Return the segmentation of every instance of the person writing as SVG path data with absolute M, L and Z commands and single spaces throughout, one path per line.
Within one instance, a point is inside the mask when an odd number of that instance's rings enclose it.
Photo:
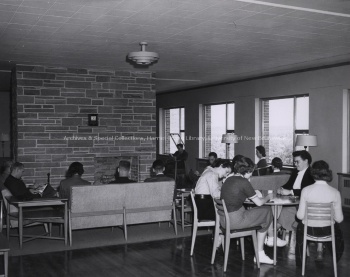
M 201 176 L 198 180 L 195 189 L 195 194 L 199 194 L 210 195 L 214 198 L 216 197 L 220 197 L 221 191 L 221 182 L 219 182 L 219 179 L 223 178 L 230 174 L 232 170 L 231 166 L 229 162 L 217 162 L 216 167 L 209 167 L 203 172 Z
M 312 161 L 312 158 L 309 152 L 303 150 L 301 151 L 296 151 L 292 153 L 294 161 L 296 167 L 293 171 L 287 183 L 277 190 L 277 193 L 283 195 L 288 195 L 301 196 L 301 190 L 315 182 L 311 174 L 310 169 L 310 165 Z M 297 212 L 296 207 L 292 206 L 286 206 L 282 208 L 281 213 L 278 219 L 278 223 L 285 229 L 291 231 L 295 229 L 297 223 L 295 221 Z
M 225 201 L 230 220 L 231 228 L 234 229 L 242 229 L 257 226 L 263 227 L 257 231 L 258 248 L 259 262 L 267 264 L 273 264 L 273 260 L 266 255 L 264 251 L 264 243 L 266 238 L 267 232 L 271 227 L 273 217 L 271 208 L 267 206 L 261 206 L 264 204 L 271 199 L 272 199 L 273 195 L 269 193 L 266 197 L 260 198 L 257 194 L 248 180 L 251 176 L 255 166 L 251 159 L 243 157 L 240 160 L 236 161 L 234 168 L 235 175 L 227 178 L 222 187 L 221 192 L 221 198 Z M 247 198 L 254 202 L 258 207 L 247 210 L 244 208 L 243 203 Z

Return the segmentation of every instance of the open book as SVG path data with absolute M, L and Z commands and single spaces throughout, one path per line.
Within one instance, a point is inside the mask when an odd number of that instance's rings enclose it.
M 44 184 L 39 186 L 34 190 L 41 195 L 42 195 L 48 184 Z

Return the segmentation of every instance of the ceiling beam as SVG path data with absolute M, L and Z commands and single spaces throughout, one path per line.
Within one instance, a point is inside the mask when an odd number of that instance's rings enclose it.
M 309 12 L 323 14 L 350 18 L 350 14 L 340 13 L 323 10 L 307 8 L 300 7 L 296 6 L 281 4 L 273 3 L 264 1 L 252 0 L 235 0 L 235 1 L 262 5 L 274 7 L 283 8 L 294 10 L 304 11 Z

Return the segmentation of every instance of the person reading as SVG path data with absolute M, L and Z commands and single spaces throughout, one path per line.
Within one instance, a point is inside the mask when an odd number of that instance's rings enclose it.
M 20 200 L 31 200 L 37 198 L 47 198 L 56 197 L 57 193 L 51 186 L 47 184 L 44 190 L 40 190 L 35 187 L 32 189 L 27 188 L 27 187 L 21 178 L 22 178 L 25 169 L 23 164 L 19 162 L 15 162 L 12 166 L 11 173 L 7 178 L 4 184 L 6 188 L 10 191 L 11 194 Z

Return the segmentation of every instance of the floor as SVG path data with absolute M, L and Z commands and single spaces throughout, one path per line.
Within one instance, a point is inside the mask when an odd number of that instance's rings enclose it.
M 252 247 L 249 241 L 246 242 L 246 259 L 242 262 L 239 247 L 232 239 L 229 257 L 227 272 L 223 274 L 223 252 L 219 248 L 214 265 L 210 264 L 212 241 L 211 234 L 198 236 L 195 248 L 194 257 L 189 256 L 190 251 L 191 237 L 186 237 L 149 242 L 64 251 L 32 255 L 14 256 L 9 259 L 9 276 L 24 276 L 28 277 L 53 276 L 139 276 L 145 277 L 150 276 L 247 276 L 261 277 L 274 276 L 278 277 L 291 276 L 301 276 L 301 268 L 295 266 L 294 253 L 294 247 L 295 239 L 293 234 L 289 246 L 278 250 L 278 259 L 277 266 L 262 265 L 260 270 L 254 265 Z M 333 267 L 330 253 L 326 251 L 324 263 L 314 262 L 315 252 L 315 245 L 310 245 L 310 257 L 307 263 L 306 276 L 333 276 Z M 350 219 L 341 225 L 345 235 L 345 252 L 341 260 L 338 264 L 338 276 L 349 276 L 350 265 L 347 264 L 350 259 L 350 234 L 345 230 L 350 230 Z M 266 247 L 266 253 L 272 258 L 272 248 Z

